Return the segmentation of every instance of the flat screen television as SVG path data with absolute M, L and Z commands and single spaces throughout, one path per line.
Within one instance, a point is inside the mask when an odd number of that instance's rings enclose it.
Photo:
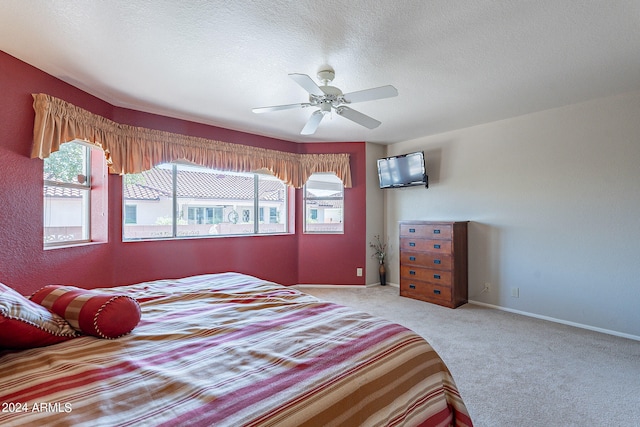
M 428 188 L 428 177 L 425 164 L 424 152 L 420 151 L 401 155 L 378 159 L 377 164 L 380 188 L 384 189 L 389 188 L 396 188 L 423 185 Z

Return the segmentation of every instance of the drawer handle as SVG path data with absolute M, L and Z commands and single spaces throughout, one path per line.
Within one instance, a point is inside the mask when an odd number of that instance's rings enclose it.
M 411 261 L 415 261 L 416 260 L 415 256 L 410 256 L 409 259 Z
M 441 260 L 439 259 L 434 259 L 434 264 L 441 264 Z
M 441 277 L 439 274 L 435 274 L 433 275 L 434 279 L 440 279 Z
M 411 242 L 410 241 L 409 246 L 414 247 L 416 246 L 416 243 L 415 242 Z
M 409 231 L 411 233 L 415 233 L 415 228 L 410 228 Z
M 433 232 L 435 234 L 440 234 L 440 230 L 438 229 L 434 229 Z
M 437 289 L 434 289 L 434 294 L 440 295 L 441 293 L 441 291 Z
M 410 284 L 409 287 L 410 289 L 414 289 L 417 287 L 413 284 Z
M 416 275 L 416 272 L 412 270 L 410 270 L 409 273 L 411 275 Z
M 436 249 L 440 249 L 441 247 L 441 245 L 439 244 L 434 244 L 433 248 L 434 247 Z

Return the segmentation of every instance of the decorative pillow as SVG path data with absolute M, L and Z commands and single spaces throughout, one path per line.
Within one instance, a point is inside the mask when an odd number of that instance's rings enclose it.
M 75 329 L 85 334 L 110 339 L 117 338 L 131 332 L 139 322 L 141 317 L 141 311 L 138 302 L 129 296 L 104 293 L 97 291 L 83 289 L 71 286 L 57 285 L 47 285 L 34 293 L 30 298 L 30 300 L 43 306 L 62 317 Z
M 45 346 L 68 340 L 77 336 L 77 332 L 61 317 L 51 312 L 45 308 L 31 301 L 6 285 L 0 283 L 0 348 L 22 349 Z

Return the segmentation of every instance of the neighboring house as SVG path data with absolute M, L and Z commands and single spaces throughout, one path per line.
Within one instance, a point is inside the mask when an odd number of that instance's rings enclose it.
M 44 239 L 51 242 L 60 242 L 72 240 L 81 240 L 82 228 L 81 224 L 83 220 L 82 206 L 83 204 L 82 191 L 77 189 L 52 186 L 45 186 L 43 197 L 49 202 L 44 204 Z
M 178 170 L 176 186 L 176 204 L 178 236 L 191 236 L 225 234 L 253 234 L 256 217 L 262 232 L 270 233 L 286 231 L 286 187 L 282 182 L 272 179 L 258 179 L 258 209 L 254 207 L 255 182 L 252 175 L 218 173 L 214 171 Z M 124 193 L 124 235 L 126 239 L 170 236 L 172 224 L 172 200 L 173 188 L 172 173 L 170 169 L 156 168 L 137 175 L 128 184 L 125 178 Z

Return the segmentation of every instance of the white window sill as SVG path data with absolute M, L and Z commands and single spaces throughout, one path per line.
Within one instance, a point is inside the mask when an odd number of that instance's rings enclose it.
M 44 246 L 43 248 L 45 251 L 50 250 L 78 247 L 90 246 L 104 244 L 109 243 L 105 241 L 91 241 L 89 242 L 83 242 L 64 244 L 56 245 Z

